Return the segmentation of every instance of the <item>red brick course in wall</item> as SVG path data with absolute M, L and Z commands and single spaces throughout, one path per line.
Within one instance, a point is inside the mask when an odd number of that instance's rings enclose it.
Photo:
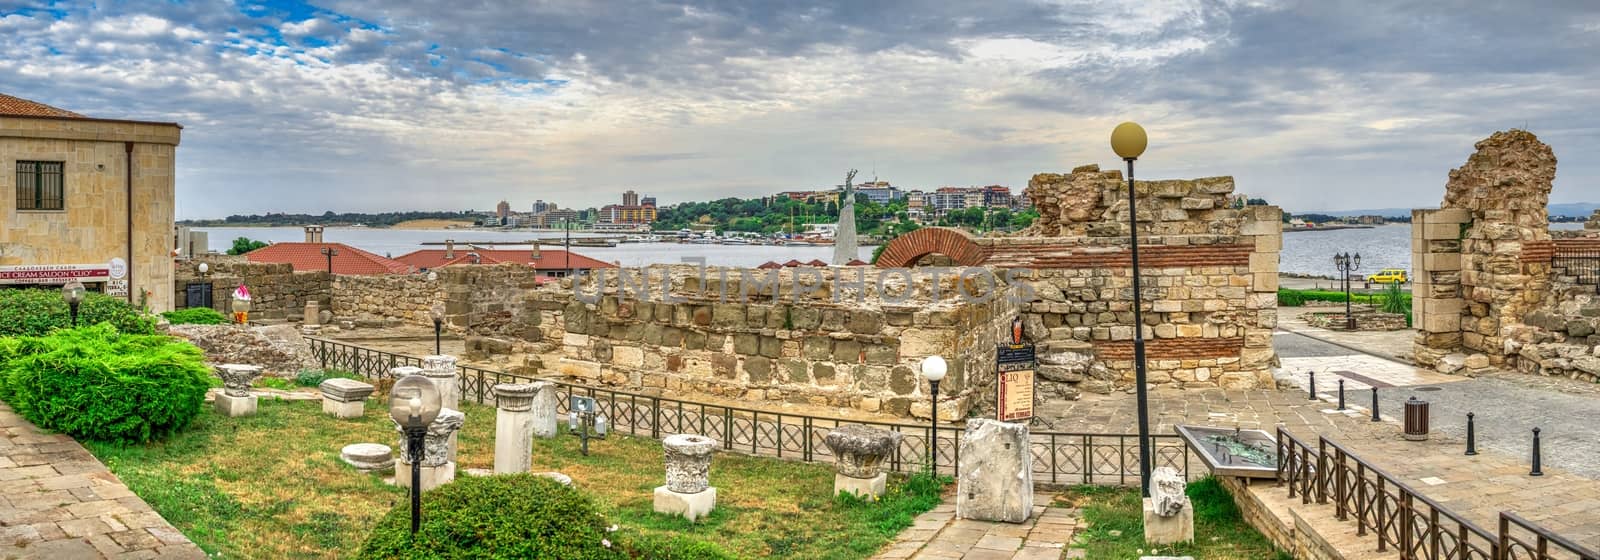
M 1239 357 L 1244 347 L 1244 339 L 1240 337 L 1230 338 L 1186 338 L 1152 339 L 1146 341 L 1146 360 L 1171 359 L 1197 359 Z M 1132 341 L 1100 341 L 1094 343 L 1097 357 L 1104 360 L 1130 360 L 1134 358 L 1134 346 Z
M 1600 252 L 1600 238 L 1581 238 L 1577 239 L 1562 239 L 1524 242 L 1519 262 L 1528 263 L 1549 262 L 1560 251 Z

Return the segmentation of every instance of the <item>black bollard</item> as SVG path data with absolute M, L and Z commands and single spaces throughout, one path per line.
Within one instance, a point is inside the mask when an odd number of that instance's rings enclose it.
M 1475 437 L 1474 414 L 1470 411 L 1467 415 L 1467 446 L 1465 455 L 1472 456 L 1477 455 L 1475 444 Z
M 1338 381 L 1338 407 L 1337 409 L 1342 411 L 1346 409 L 1345 392 L 1345 380 L 1341 378 Z
M 1315 389 L 1315 373 L 1314 370 L 1308 372 L 1308 400 L 1317 400 Z
M 1541 461 L 1540 438 L 1540 429 L 1536 427 L 1533 431 L 1532 458 L 1532 468 L 1530 472 L 1530 476 L 1542 476 Z
M 1380 422 L 1378 393 L 1378 389 L 1374 386 L 1371 390 L 1372 399 L 1371 400 L 1371 422 Z

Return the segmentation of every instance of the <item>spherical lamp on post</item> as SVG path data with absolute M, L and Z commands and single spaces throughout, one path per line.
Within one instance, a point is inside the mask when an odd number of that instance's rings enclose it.
M 445 316 L 445 308 L 443 304 L 435 302 L 429 309 L 429 314 L 434 326 L 436 347 L 436 355 L 442 355 L 441 337 L 442 333 L 442 326 Z
M 937 474 L 937 446 L 938 398 L 938 388 L 941 381 L 947 374 L 947 362 L 941 357 L 936 355 L 927 357 L 921 364 L 920 368 L 922 376 L 929 382 L 930 392 L 931 426 L 928 439 L 927 456 L 928 456 L 930 472 Z
M 76 328 L 80 305 L 85 296 L 86 288 L 78 279 L 74 278 L 62 287 L 62 294 L 63 300 L 68 304 L 71 323 L 72 327 Z
M 1113 131 L 1110 140 L 1114 152 L 1126 161 L 1128 172 L 1128 202 L 1130 233 L 1131 269 L 1133 296 L 1134 332 L 1134 352 L 1139 438 L 1141 488 L 1143 497 L 1149 497 L 1149 479 L 1151 471 L 1151 457 L 1146 380 L 1145 346 L 1143 334 L 1142 308 L 1142 296 L 1137 229 L 1137 210 L 1134 177 L 1134 162 L 1146 150 L 1148 139 L 1142 126 L 1132 122 L 1120 123 Z
M 437 386 L 424 375 L 416 374 L 406 376 L 396 381 L 390 392 L 389 405 L 390 416 L 401 428 L 406 438 L 406 453 L 411 469 L 411 482 L 409 490 L 411 495 L 411 535 L 415 535 L 420 525 L 421 463 L 427 429 L 438 416 L 442 408 L 442 399 Z

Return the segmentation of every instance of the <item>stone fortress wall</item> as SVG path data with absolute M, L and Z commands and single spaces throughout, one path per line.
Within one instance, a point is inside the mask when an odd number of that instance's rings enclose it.
M 1276 295 L 1282 212 L 1273 206 L 1242 206 L 1231 176 L 1188 180 L 1135 181 L 1138 220 L 1149 383 L 1183 388 L 1212 387 L 1243 389 L 1272 386 L 1271 367 L 1277 362 L 1270 335 L 1276 324 Z M 1034 225 L 1016 236 L 973 238 L 948 230 L 929 228 L 903 236 L 884 251 L 879 266 L 899 266 L 931 260 L 928 255 L 946 255 L 952 264 L 989 267 L 1018 278 L 1027 300 L 1021 307 L 1027 338 L 1039 346 L 1039 392 L 1059 398 L 1075 398 L 1080 391 L 1103 393 L 1131 388 L 1134 383 L 1131 254 L 1127 247 L 1128 224 L 1127 183 L 1120 171 L 1103 171 L 1093 165 L 1078 168 L 1069 174 L 1035 174 L 1026 192 L 1041 215 Z
M 301 319 L 307 301 L 316 301 L 321 309 L 328 309 L 332 299 L 330 276 L 326 271 L 295 272 L 289 263 L 253 263 L 240 256 L 216 255 L 203 255 L 189 261 L 177 264 L 174 284 L 174 308 L 181 309 L 187 307 L 187 287 L 192 284 L 210 284 L 211 307 L 226 314 L 230 313 L 232 293 L 242 283 L 248 286 L 252 296 L 251 318 L 272 321 Z M 208 265 L 205 274 L 198 270 L 201 263 Z
M 1020 318 L 1026 340 L 1037 345 L 1039 361 L 1036 399 L 1075 399 L 1083 391 L 1106 393 L 1131 389 L 1134 381 L 1131 259 L 1127 245 L 1126 183 L 1120 173 L 1086 165 L 1066 174 L 1036 174 L 1026 192 L 1043 214 L 1035 227 L 1012 237 L 976 237 L 946 228 L 923 228 L 886 246 L 877 267 L 805 267 L 768 270 L 665 265 L 605 270 L 597 275 L 551 281 L 517 265 L 444 267 L 432 282 L 422 275 L 322 277 L 333 316 L 359 325 L 429 325 L 428 308 L 442 301 L 449 330 L 466 335 L 468 360 L 496 354 L 521 354 L 524 362 L 503 367 L 518 373 L 564 376 L 612 386 L 702 394 L 754 402 L 806 403 L 917 417 L 929 415 L 928 387 L 917 371 L 922 359 L 937 354 L 949 360 L 949 374 L 941 386 L 940 416 L 951 419 L 994 410 L 996 344 L 1009 340 L 1013 320 Z M 1270 387 L 1282 212 L 1273 206 L 1241 207 L 1231 177 L 1137 182 L 1149 380 L 1154 385 L 1240 389 Z M 302 275 L 250 270 L 252 290 L 315 298 L 317 288 L 279 289 L 272 284 Z
M 1600 379 L 1600 337 L 1593 336 L 1600 323 L 1600 301 L 1592 284 L 1579 283 L 1579 269 L 1595 267 L 1593 260 L 1564 260 L 1558 256 L 1577 250 L 1600 256 L 1600 237 L 1581 232 L 1554 237 L 1548 227 L 1547 205 L 1557 165 L 1553 150 L 1525 130 L 1498 132 L 1479 143 L 1465 165 L 1450 172 L 1442 207 L 1413 211 L 1413 316 L 1416 327 L 1415 358 L 1418 363 L 1448 373 L 1485 371 L 1493 367 L 1593 380 Z

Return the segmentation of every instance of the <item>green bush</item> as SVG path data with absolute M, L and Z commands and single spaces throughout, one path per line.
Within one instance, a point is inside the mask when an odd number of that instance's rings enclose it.
M 348 371 L 330 370 L 306 370 L 298 373 L 295 379 L 295 384 L 302 387 L 318 387 L 323 381 L 333 378 L 345 378 L 365 381 L 359 376 Z
M 1300 306 L 1312 301 L 1319 301 L 1333 303 L 1344 303 L 1346 296 L 1343 291 L 1321 290 L 1300 290 L 1281 288 L 1278 292 L 1279 306 Z M 1398 300 L 1409 306 L 1411 299 L 1411 294 L 1396 285 L 1391 285 L 1384 294 L 1352 293 L 1350 299 L 1351 303 L 1384 305 L 1386 301 L 1397 294 Z
M 163 437 L 185 427 L 200 411 L 211 376 L 202 352 L 190 343 L 168 336 L 123 334 L 106 323 L 77 329 L 59 329 L 47 336 L 21 338 L 14 343 L 13 356 L 0 371 L 0 386 L 4 386 L 5 397 L 17 413 L 41 427 L 89 440 L 129 443 L 145 442 Z
M 58 290 L 36 289 L 0 289 L 0 336 L 43 336 L 56 329 L 71 327 L 70 309 Z M 78 325 L 91 325 L 107 321 L 120 332 L 131 334 L 152 334 L 156 332 L 155 319 L 122 299 L 88 292 L 79 309 Z
M 590 499 L 578 491 L 543 477 L 523 473 L 482 477 L 465 477 L 422 495 L 422 523 L 413 541 L 410 532 L 410 501 L 401 500 L 374 528 L 364 545 L 359 558 L 372 559 L 414 558 L 480 558 L 489 559 L 556 558 L 575 560 L 639 558 L 654 551 L 676 550 L 688 541 L 650 542 L 642 552 L 631 547 L 623 533 L 611 530 Z M 664 558 L 688 558 L 680 551 Z
M 213 325 L 226 324 L 230 322 L 228 318 L 220 312 L 206 307 L 194 307 L 161 313 L 170 323 L 175 325 L 184 324 Z

